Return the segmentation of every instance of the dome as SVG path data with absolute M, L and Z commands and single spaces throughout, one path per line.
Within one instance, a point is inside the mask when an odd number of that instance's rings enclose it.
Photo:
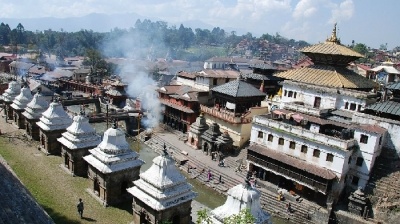
M 25 108 L 29 102 L 33 99 L 33 97 L 29 88 L 25 87 L 24 86 L 21 90 L 20 94 L 15 98 L 12 105 L 10 106 L 13 107 L 15 109 L 25 109 Z
M 244 184 L 240 184 L 228 190 L 228 196 L 225 204 L 211 211 L 211 216 L 214 223 L 223 223 L 224 219 L 239 213 L 242 209 L 249 209 L 251 213 L 255 219 L 254 223 L 261 224 L 270 223 L 270 215 L 261 208 L 260 199 L 261 193 L 256 188 L 252 187 L 248 182 Z
M 126 140 L 124 131 L 114 126 L 113 127 L 108 129 L 104 134 L 102 142 L 98 145 L 98 148 L 106 153 L 111 154 L 117 154 L 126 152 L 131 151 L 130 147 L 127 141 Z
M 73 118 L 73 122 L 67 129 L 68 132 L 78 135 L 83 135 L 88 134 L 95 133 L 95 129 L 89 124 L 89 119 L 85 116 L 83 114 L 79 114 Z

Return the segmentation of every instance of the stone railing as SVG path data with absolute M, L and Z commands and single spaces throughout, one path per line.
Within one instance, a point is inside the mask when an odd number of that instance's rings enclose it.
M 347 150 L 357 144 L 357 142 L 355 139 L 345 140 L 319 133 L 316 133 L 298 126 L 295 126 L 275 120 L 265 117 L 257 116 L 253 118 L 253 123 L 271 128 L 276 130 L 279 132 L 284 132 L 302 137 L 311 141 L 316 141 L 322 144 L 329 145 L 343 150 Z
M 285 102 L 283 106 L 283 108 L 289 110 L 298 112 L 311 115 L 318 116 L 318 117 L 322 114 L 328 113 L 330 109 L 324 109 L 314 108 L 308 105 L 304 105 L 298 104 L 291 102 Z
M 247 117 L 249 118 L 244 117 L 243 115 L 239 117 L 240 116 L 235 116 L 235 113 L 225 110 L 216 108 L 212 108 L 202 105 L 200 105 L 201 110 L 202 112 L 218 118 L 233 124 L 242 124 L 251 123 L 252 121 L 252 117 Z

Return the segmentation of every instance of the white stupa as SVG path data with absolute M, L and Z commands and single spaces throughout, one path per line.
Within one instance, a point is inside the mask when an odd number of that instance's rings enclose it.
M 25 118 L 33 120 L 40 119 L 40 116 L 41 118 L 43 112 L 46 111 L 49 105 L 49 104 L 45 99 L 43 95 L 42 95 L 39 90 L 33 97 L 32 99 L 27 105 L 24 112 L 22 113 Z
M 85 148 L 92 148 L 97 146 L 101 141 L 101 136 L 97 135 L 95 130 L 89 123 L 89 119 L 83 114 L 81 113 L 73 118 L 73 122 L 66 130 L 66 132 L 62 133 L 62 137 L 57 139 L 61 144 L 71 150 Z
M 260 198 L 261 194 L 257 189 L 253 187 L 246 180 L 246 183 L 238 185 L 228 190 L 228 196 L 225 204 L 212 210 L 210 215 L 212 220 L 212 223 L 217 224 L 222 224 L 225 218 L 238 214 L 241 210 L 245 209 L 249 209 L 251 213 L 255 219 L 255 224 L 262 224 L 271 223 L 269 214 L 261 208 L 260 202 Z
M 53 101 L 45 112 L 42 113 L 42 115 L 37 123 L 37 124 L 41 130 L 48 131 L 64 130 L 69 126 L 71 125 L 72 121 L 72 120 L 69 115 L 65 112 L 61 103 L 56 101 Z
M 16 97 L 20 94 L 21 90 L 21 84 L 16 81 L 11 81 L 8 85 L 8 87 L 2 95 L 3 101 L 7 103 L 7 102 L 11 104 Z
M 127 188 L 132 186 L 132 182 L 139 178 L 140 167 L 146 162 L 138 158 L 139 154 L 131 150 L 130 146 L 126 140 L 124 131 L 116 127 L 115 122 L 112 128 L 109 128 L 104 134 L 103 139 L 99 145 L 95 148 L 88 151 L 91 153 L 83 158 L 89 165 L 88 171 L 89 177 L 93 182 L 94 189 L 93 190 L 100 199 L 107 205 L 112 204 L 116 204 L 120 202 L 132 198 L 127 192 L 128 197 L 124 194 Z
M 20 94 L 14 99 L 12 105 L 11 103 L 11 107 L 15 110 L 24 110 L 29 102 L 33 99 L 33 97 L 29 88 L 29 87 L 24 86 L 21 90 Z
M 191 202 L 198 194 L 192 191 L 192 186 L 188 183 L 186 179 L 178 170 L 175 165 L 175 161 L 168 154 L 164 144 L 164 150 L 161 155 L 153 159 L 153 163 L 151 167 L 140 175 L 140 179 L 134 182 L 134 187 L 128 189 L 128 192 L 132 194 L 134 198 L 134 206 L 134 222 L 140 223 L 144 220 L 140 220 L 140 211 L 135 211 L 138 207 L 143 207 L 143 203 L 152 210 L 150 211 L 145 211 L 150 215 L 149 219 L 154 223 L 161 220 L 174 220 L 174 218 L 178 218 L 181 223 L 190 223 L 191 219 L 190 212 Z M 168 212 L 170 211 L 179 211 L 179 214 Z M 175 209 L 179 206 L 185 209 Z M 176 215 L 173 218 L 172 215 Z

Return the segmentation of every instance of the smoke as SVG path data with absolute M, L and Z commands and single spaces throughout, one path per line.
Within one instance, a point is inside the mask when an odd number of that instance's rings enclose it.
M 127 30 L 121 29 L 115 29 L 110 32 L 109 36 L 102 44 L 102 53 L 107 57 L 114 57 L 109 59 L 111 61 L 117 61 L 117 75 L 120 76 L 123 82 L 128 84 L 127 91 L 128 96 L 134 98 L 140 98 L 141 102 L 141 107 L 145 114 L 141 122 L 148 128 L 154 128 L 160 123 L 162 116 L 162 107 L 159 101 L 157 91 L 157 82 L 152 78 L 156 58 L 161 57 L 166 57 L 168 50 L 164 44 L 164 37 L 155 29 L 151 29 L 151 24 L 148 24 L 149 29 L 131 29 Z
M 141 107 L 143 112 L 145 112 L 145 116 L 143 117 L 142 122 L 144 126 L 149 128 L 153 128 L 157 126 L 161 120 L 162 107 L 159 101 L 156 90 L 157 86 L 156 83 L 146 72 L 139 69 L 134 65 L 126 65 L 122 67 L 119 76 L 121 77 L 122 81 L 128 84 L 127 91 L 128 96 L 135 98 L 139 98 L 141 101 Z

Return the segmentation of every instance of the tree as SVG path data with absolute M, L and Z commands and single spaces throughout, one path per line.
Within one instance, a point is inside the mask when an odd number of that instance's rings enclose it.
M 354 45 L 353 50 L 363 55 L 366 55 L 368 51 L 368 49 L 366 45 L 361 43 L 358 43 Z
M 242 209 L 239 213 L 231 216 L 224 219 L 223 223 L 226 224 L 253 224 L 255 221 L 255 219 L 251 213 L 249 209 L 245 208 L 247 209 Z M 207 224 L 211 224 L 211 218 L 209 217 L 207 209 L 197 211 L 198 219 L 195 224 L 203 224 L 203 223 Z

